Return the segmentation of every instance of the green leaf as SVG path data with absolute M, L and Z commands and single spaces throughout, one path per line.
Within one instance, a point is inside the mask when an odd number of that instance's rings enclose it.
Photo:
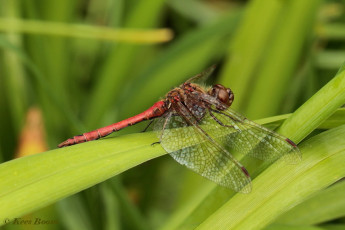
M 345 124 L 345 108 L 340 108 L 336 110 L 336 112 L 329 117 L 316 128 L 318 129 L 329 129 L 337 127 L 341 125 Z M 293 114 L 284 114 L 280 115 L 256 120 L 257 123 L 261 124 L 265 124 L 266 127 L 268 127 L 273 130 L 281 125 L 285 120 L 289 118 Z
M 345 182 L 342 181 L 335 185 L 318 193 L 309 199 L 297 206 L 292 209 L 279 218 L 276 223 L 291 225 L 298 225 L 303 224 L 312 225 L 321 223 L 335 219 L 340 217 L 345 216 Z
M 0 165 L 0 178 L 3 178 L 0 183 L 0 217 L 12 218 L 17 217 L 55 202 L 65 197 L 78 192 L 103 181 L 141 163 L 151 159 L 165 154 L 165 151 L 158 145 L 151 146 L 157 139 L 154 133 L 142 133 L 103 139 L 65 148 L 52 150 L 47 152 L 10 161 Z M 230 190 L 217 186 L 213 183 L 209 182 L 202 189 L 195 193 L 194 199 L 195 203 L 187 207 L 190 209 L 185 212 L 180 213 L 181 220 L 185 220 L 183 216 L 187 213 L 191 213 L 195 207 L 199 205 L 201 200 L 208 195 L 217 187 L 216 193 L 222 195 L 223 199 L 213 200 L 216 203 L 220 204 L 229 197 L 229 193 L 234 194 Z M 271 119 L 264 119 L 268 122 L 278 120 L 274 117 Z M 141 218 L 137 215 L 136 219 Z M 133 213 L 134 216 L 139 214 Z
M 345 91 L 344 87 L 345 83 L 345 74 L 342 67 L 334 79 L 333 79 L 285 121 L 278 131 L 280 133 L 297 142 L 301 141 L 306 136 L 320 125 L 337 110 L 339 106 L 345 103 Z M 231 198 L 234 194 L 226 191 L 222 191 L 216 186 L 209 185 L 204 189 L 198 190 L 189 203 L 187 201 L 184 206 L 174 214 L 164 227 L 164 229 L 173 229 L 185 225 L 189 225 L 193 223 L 198 223 L 215 211 L 227 200 Z M 248 170 L 253 170 L 252 178 L 264 170 L 265 166 L 264 164 L 261 168 L 260 162 L 250 160 L 245 165 Z M 211 202 L 212 197 L 217 197 L 217 200 Z M 278 120 L 287 115 L 282 115 Z M 273 121 L 278 119 L 276 118 L 272 118 Z M 268 122 L 267 120 L 263 119 L 262 121 Z M 339 110 L 341 114 L 343 110 Z M 335 118 L 332 116 L 331 120 Z
M 339 127 L 320 134 L 303 143 L 300 147 L 303 157 L 303 161 L 296 165 L 287 165 L 285 161 L 280 160 L 273 164 L 253 180 L 253 191 L 248 195 L 238 193 L 202 223 L 197 229 L 259 229 L 266 226 L 281 214 L 299 203 L 303 201 L 316 191 L 320 190 L 330 185 L 345 176 L 345 172 L 343 166 L 345 159 L 345 125 Z
M 234 192 L 215 185 L 214 183 L 205 183 L 200 187 L 195 191 L 193 191 L 193 196 L 189 197 L 188 201 L 184 202 L 183 205 L 176 210 L 171 217 L 161 229 L 180 229 L 184 227 L 188 229 L 186 226 L 194 225 L 199 222 L 206 218 L 210 215 L 215 211 L 235 194 Z M 328 127 L 332 127 L 333 128 L 344 124 L 345 120 L 345 116 L 342 116 L 345 109 L 338 109 L 336 113 L 335 113 L 320 125 L 319 129 L 324 129 Z M 262 119 L 255 121 L 258 123 L 273 129 L 279 126 L 283 121 L 291 116 L 291 114 L 286 114 Z M 255 173 L 251 175 L 253 179 L 263 168 L 258 168 L 261 163 L 260 161 L 254 161 L 254 163 L 249 162 L 247 166 L 252 167 Z
M 150 145 L 158 140 L 153 132 L 141 134 L 128 135 L 115 138 L 108 138 L 66 148 L 53 150 L 40 154 L 21 158 L 4 163 L 0 165 L 0 178 L 2 178 L 0 185 L 0 217 L 9 218 L 14 218 L 48 205 L 70 195 L 78 192 L 103 181 L 124 171 L 148 160 L 165 154 L 166 152 L 158 145 Z

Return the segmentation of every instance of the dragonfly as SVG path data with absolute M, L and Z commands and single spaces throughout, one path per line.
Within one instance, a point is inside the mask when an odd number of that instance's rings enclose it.
M 242 193 L 249 193 L 252 188 L 250 175 L 246 168 L 235 158 L 234 154 L 254 157 L 262 160 L 273 161 L 282 158 L 289 163 L 297 163 L 301 158 L 301 154 L 297 146 L 292 140 L 277 133 L 248 119 L 231 108 L 234 98 L 234 94 L 231 89 L 219 84 L 208 87 L 203 86 L 198 82 L 203 82 L 214 70 L 216 66 L 212 66 L 203 72 L 194 76 L 179 86 L 168 92 L 164 98 L 153 104 L 150 108 L 139 114 L 108 126 L 70 138 L 58 145 L 59 148 L 102 138 L 112 133 L 146 120 L 151 120 L 155 121 L 153 128 L 157 133 L 161 145 L 176 161 L 206 178 L 220 185 Z

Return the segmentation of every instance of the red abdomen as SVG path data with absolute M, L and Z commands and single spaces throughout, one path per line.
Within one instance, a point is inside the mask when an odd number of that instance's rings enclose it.
M 84 133 L 81 135 L 75 136 L 72 138 L 66 140 L 58 145 L 59 148 L 72 145 L 89 141 L 99 139 L 99 138 L 104 137 L 112 133 L 120 130 L 128 126 L 130 126 L 145 120 L 148 120 L 157 117 L 162 116 L 167 109 L 165 105 L 165 101 L 160 101 L 158 102 L 157 102 L 151 107 L 145 111 L 139 114 L 129 118 L 113 124 L 90 132 Z

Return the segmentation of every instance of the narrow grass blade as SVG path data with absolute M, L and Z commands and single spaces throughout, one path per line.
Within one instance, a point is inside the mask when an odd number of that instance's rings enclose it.
M 345 52 L 341 50 L 342 51 L 337 50 L 335 51 L 331 50 L 333 51 L 327 51 L 319 52 L 316 58 L 316 63 L 319 68 L 326 69 L 338 69 L 343 63 L 345 59 Z
M 206 25 L 182 37 L 173 44 L 136 78 L 136 81 L 130 84 L 130 93 L 126 93 L 126 98 L 123 97 L 121 101 L 127 101 L 126 106 L 127 115 L 134 114 L 140 109 L 144 109 L 147 104 L 147 97 L 153 98 L 157 99 L 169 91 L 171 87 L 179 85 L 190 77 L 198 73 L 213 59 L 218 55 L 217 48 L 223 48 L 222 40 L 227 34 L 231 34 L 235 29 L 240 17 L 240 12 L 231 13 L 208 25 Z M 184 65 L 188 62 L 188 66 Z M 176 70 L 179 70 L 177 74 Z
M 298 109 L 294 112 L 292 116 L 288 118 L 278 130 L 281 134 L 286 136 L 298 143 L 306 136 L 311 132 L 330 116 L 341 106 L 345 103 L 345 65 L 343 65 L 338 72 L 337 75 Z
M 141 46 L 133 44 L 119 44 L 112 47 L 104 63 L 100 68 L 96 83 L 91 92 L 85 119 L 86 123 L 89 128 L 95 128 L 99 125 L 103 125 L 100 121 L 114 103 L 122 91 L 124 84 L 132 78 L 134 70 L 136 69 L 137 57 L 146 56 L 146 51 L 153 49 L 153 47 Z M 138 4 L 134 4 L 123 27 L 128 28 L 135 28 L 146 29 L 158 27 L 159 19 L 164 8 L 164 4 L 165 0 L 153 0 L 148 2 L 138 2 Z
M 64 37 L 50 36 L 43 36 L 36 34 L 26 34 L 25 39 L 25 48 L 23 51 L 29 58 L 30 62 L 34 64 L 39 72 L 44 76 L 44 81 L 47 82 L 46 89 L 37 86 L 37 82 L 33 82 L 36 103 L 39 103 L 45 118 L 49 118 L 45 124 L 46 130 L 48 134 L 48 143 L 52 144 L 53 137 L 60 136 L 66 131 L 65 127 L 56 124 L 62 124 L 66 120 L 60 113 L 73 112 L 72 108 L 76 107 L 69 98 L 77 98 L 70 95 L 66 85 L 74 81 L 71 74 L 74 65 L 70 63 L 74 54 L 71 48 L 71 42 Z M 28 20 L 33 19 L 38 20 L 38 19 L 58 22 L 63 23 L 67 23 L 74 20 L 76 16 L 74 8 L 76 5 L 76 0 L 69 1 L 63 0 L 62 1 L 44 2 L 39 2 L 21 1 L 23 13 Z M 50 92 L 57 92 L 59 101 L 65 108 L 61 110 L 52 103 L 49 97 Z M 49 30 L 49 25 L 45 25 L 41 30 Z M 18 18 L 13 18 L 13 20 L 25 20 Z M 73 128 L 73 123 L 69 127 Z M 17 26 L 13 25 L 14 29 Z
M 318 129 L 327 129 L 334 128 L 343 124 L 345 124 L 345 108 L 340 108 L 325 121 L 319 125 Z
M 246 108 L 246 115 L 250 117 L 258 118 L 275 115 L 279 110 L 282 102 L 287 93 L 287 85 L 292 77 L 302 53 L 302 48 L 309 37 L 313 27 L 320 0 L 308 0 L 304 1 L 294 0 L 289 1 L 284 1 L 285 6 L 284 11 L 279 17 L 280 23 L 278 28 L 276 28 L 274 36 L 262 59 L 264 60 L 258 68 L 260 68 L 257 72 L 257 77 L 252 87 L 245 92 L 252 92 Z
M 127 190 L 116 180 L 112 179 L 114 180 L 109 180 L 109 185 L 111 189 L 112 194 L 115 195 L 118 199 L 120 210 L 123 218 L 125 215 L 124 220 L 130 228 L 140 230 L 146 230 L 150 229 L 147 219 L 143 217 L 141 213 L 140 213 L 137 205 L 132 202 L 128 196 Z
M 318 26 L 317 31 L 319 36 L 324 39 L 343 40 L 345 40 L 345 25 L 342 23 L 332 23 L 328 24 L 323 24 Z
M 270 0 L 266 1 L 255 0 L 249 2 L 238 30 L 230 44 L 226 63 L 220 77 L 220 82 L 229 87 L 236 93 L 236 103 L 233 105 L 238 107 L 243 106 L 244 102 L 248 100 L 248 87 L 253 79 L 253 75 L 257 72 L 258 65 L 262 62 L 262 56 L 270 37 L 278 21 L 281 10 L 285 3 L 286 2 Z M 255 39 L 251 36 L 255 33 Z
M 23 50 L 16 46 L 15 46 L 7 40 L 0 36 L 0 46 L 8 50 L 8 52 L 13 52 L 19 59 L 27 69 L 31 71 L 33 77 L 36 82 L 41 89 L 41 90 L 45 92 L 46 99 L 48 100 L 51 105 L 58 108 L 59 113 L 57 115 L 61 117 L 66 121 L 68 121 L 70 126 L 76 131 L 84 130 L 83 126 L 73 113 L 72 114 L 71 110 L 65 110 L 66 106 L 61 99 L 57 90 L 48 83 L 45 76 L 35 64 L 31 60 L 24 52 Z
M 206 23 L 208 23 L 218 17 L 218 12 L 214 9 L 208 6 L 208 3 L 202 2 L 203 1 L 191 0 L 171 0 L 167 2 L 170 6 L 180 14 L 196 22 L 201 24 Z
M 120 224 L 121 223 L 120 219 L 121 215 L 120 216 L 119 202 L 117 198 L 114 195 L 109 183 L 104 183 L 100 184 L 100 189 L 102 197 L 102 200 L 105 207 L 104 215 L 105 215 L 104 221 L 105 221 L 104 225 L 104 229 L 107 230 L 116 230 L 121 229 Z
M 120 42 L 145 44 L 150 43 L 157 43 L 166 42 L 172 39 L 172 31 L 168 29 L 115 29 L 106 27 L 76 24 L 52 22 L 33 20 L 24 20 L 16 19 L 0 18 L 0 31 L 25 33 L 36 34 L 60 36 L 76 38 L 80 38 L 104 40 Z
M 339 108 L 335 112 L 318 126 L 317 129 L 329 129 L 337 127 L 341 125 L 345 124 L 345 108 Z M 291 114 L 284 114 L 280 115 L 256 120 L 257 123 L 262 124 L 263 124 L 273 130 L 278 127 L 287 119 L 293 115 Z
M 60 214 L 61 218 L 61 223 L 65 228 L 75 230 L 79 229 L 92 230 L 92 221 L 87 210 L 87 208 L 80 194 L 76 194 L 74 195 L 69 197 L 65 199 L 64 199 L 56 204 Z
M 10 111 L 12 118 L 12 125 L 16 132 L 19 132 L 24 120 L 25 115 L 25 111 L 28 106 L 28 101 L 27 86 L 28 84 L 23 66 L 20 60 L 17 55 L 9 50 L 4 50 L 1 60 L 4 62 L 4 67 L 3 69 L 4 73 L 3 80 L 4 78 L 3 84 L 5 84 L 5 91 L 7 98 L 9 102 Z M 20 11 L 18 5 L 19 5 L 18 1 L 1 2 L 2 8 L 0 11 L 0 16 L 11 17 L 16 17 L 20 16 Z M 21 47 L 22 43 L 22 36 L 18 34 L 13 33 L 13 31 L 8 31 L 4 36 L 11 43 Z M 0 27 L 4 25 L 4 23 L 0 21 Z

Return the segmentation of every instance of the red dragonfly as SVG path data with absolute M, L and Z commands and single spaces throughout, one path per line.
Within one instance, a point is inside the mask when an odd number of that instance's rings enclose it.
M 244 193 L 249 193 L 251 189 L 251 181 L 249 173 L 241 163 L 233 157 L 232 153 L 240 153 L 264 160 L 274 161 L 282 157 L 293 164 L 301 159 L 300 151 L 294 142 L 289 139 L 254 122 L 249 120 L 232 109 L 230 107 L 234 99 L 234 94 L 230 89 L 219 84 L 206 88 L 196 83 L 210 75 L 214 69 L 214 65 L 205 71 L 191 78 L 176 88 L 167 93 L 165 99 L 159 101 L 145 111 L 137 115 L 105 127 L 70 138 L 57 146 L 62 147 L 98 139 L 127 127 L 146 120 L 155 119 L 154 128 L 158 133 L 162 147 L 178 162 L 214 182 L 222 186 Z

